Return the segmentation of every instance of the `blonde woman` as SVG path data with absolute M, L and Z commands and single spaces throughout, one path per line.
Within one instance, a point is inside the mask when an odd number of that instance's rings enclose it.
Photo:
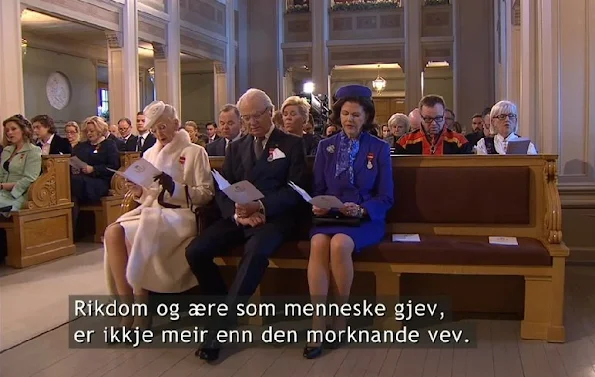
M 476 148 L 477 155 L 498 154 L 506 154 L 508 142 L 520 138 L 516 133 L 518 126 L 518 113 L 516 105 L 509 101 L 501 101 L 492 107 L 489 118 L 491 127 L 495 133 L 494 135 L 485 137 L 478 141 Z M 527 154 L 538 154 L 533 143 L 529 143 Z
M 115 142 L 113 140 L 105 138 L 108 129 L 108 125 L 102 117 L 94 116 L 86 119 L 83 123 L 83 132 L 86 136 L 86 141 L 77 144 L 72 153 L 72 154 L 88 165 L 81 169 L 71 168 L 71 195 L 74 203 L 73 212 L 73 223 L 76 227 L 80 204 L 94 203 L 100 201 L 102 197 L 107 195 L 110 188 L 111 179 L 114 173 L 108 169 L 118 170 L 120 166 L 119 152 Z
M 179 127 L 180 123 L 175 107 L 160 101 L 150 104 L 144 111 L 147 127 L 155 131 L 157 143 L 146 151 L 143 157 L 162 172 L 148 189 L 128 182 L 129 189 L 140 206 L 123 215 L 105 230 L 105 262 L 110 292 L 128 301 L 145 302 L 148 291 L 163 293 L 183 292 L 195 286 L 197 282 L 185 258 L 185 248 L 197 234 L 196 216 L 190 207 L 202 206 L 210 202 L 214 196 L 214 186 L 207 154 L 204 148 L 192 143 L 187 131 Z M 121 320 L 121 326 L 128 327 L 133 326 L 148 327 L 147 319 L 126 317 Z
M 73 149 L 80 141 L 80 129 L 79 125 L 75 122 L 74 121 L 70 121 L 66 123 L 65 128 L 65 132 L 67 140 L 69 141 Z
M 309 122 L 310 112 L 310 105 L 305 98 L 303 98 L 296 96 L 291 96 L 284 101 L 280 109 L 282 116 L 283 124 L 285 132 L 303 138 L 304 146 L 306 155 L 315 155 L 320 141 L 320 137 L 311 133 L 306 133 L 305 130 L 306 126 Z

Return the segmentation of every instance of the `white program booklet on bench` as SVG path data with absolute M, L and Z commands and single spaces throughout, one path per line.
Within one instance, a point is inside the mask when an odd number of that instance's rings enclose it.
M 301 195 L 303 199 L 315 206 L 322 209 L 339 209 L 344 207 L 344 203 L 335 196 L 327 195 L 322 195 L 312 198 L 305 190 L 298 186 L 294 183 L 290 181 L 289 186 Z
M 238 204 L 246 204 L 264 198 L 264 196 L 256 187 L 246 180 L 231 184 L 216 170 L 212 170 L 212 173 L 220 189 L 233 201 Z
M 530 139 L 526 138 L 519 138 L 517 139 L 511 140 L 507 142 L 506 153 L 508 155 L 526 155 L 530 144 Z
M 393 234 L 392 237 L 392 241 L 395 242 L 421 242 L 419 234 Z
M 514 246 L 518 246 L 518 242 L 516 237 L 512 237 L 494 236 L 490 236 L 489 238 L 489 242 L 490 244 L 499 245 Z
M 107 168 L 110 171 L 114 172 L 114 173 L 123 177 L 129 181 L 146 188 L 149 188 L 155 180 L 155 176 L 159 176 L 162 172 L 144 158 L 142 158 L 137 160 L 133 163 L 123 172 L 117 171 L 113 169 Z

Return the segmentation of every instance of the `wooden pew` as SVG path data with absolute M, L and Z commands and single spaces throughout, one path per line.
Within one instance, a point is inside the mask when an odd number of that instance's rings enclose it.
M 405 283 L 419 276 L 434 280 L 434 287 L 426 283 L 416 294 L 435 294 L 436 279 L 452 277 L 464 279 L 464 285 L 475 288 L 474 297 L 467 300 L 468 309 L 476 309 L 480 299 L 495 300 L 492 295 L 495 288 L 502 290 L 510 277 L 521 281 L 521 287 L 502 296 L 519 296 L 523 318 L 520 331 L 521 338 L 565 342 L 565 332 L 563 319 L 565 264 L 569 251 L 562 241 L 561 222 L 561 204 L 557 186 L 556 155 L 530 156 L 392 156 L 395 204 L 387 216 L 387 237 L 381 244 L 367 249 L 353 256 L 355 271 L 361 275 L 373 276 L 372 285 L 378 298 L 392 296 L 396 300 L 403 292 Z M 302 240 L 287 242 L 270 260 L 269 268 L 282 272 L 285 283 L 290 279 L 293 285 L 300 282 L 289 277 L 290 270 L 298 272 L 297 279 L 305 280 L 310 246 L 307 236 L 309 217 L 300 221 Z M 239 264 L 244 248 L 239 246 L 228 256 L 216 258 L 216 263 L 221 266 L 235 267 Z M 491 245 L 488 241 L 489 236 L 517 237 L 518 246 Z M 392 242 L 391 234 L 420 234 L 420 243 Z M 210 157 L 212 169 L 222 169 L 223 157 Z M 128 196 L 122 207 L 123 211 L 130 210 L 134 205 Z M 282 287 L 288 284 L 272 284 L 277 287 L 276 294 L 284 294 Z M 477 284 L 481 278 L 489 278 L 488 284 Z M 306 178 L 306 190 L 313 177 Z M 427 288 L 434 288 L 434 292 L 422 292 Z M 313 164 L 313 158 L 309 158 L 310 170 Z M 354 286 L 359 282 L 356 274 Z
M 73 204 L 71 200 L 69 155 L 51 155 L 42 157 L 42 174 L 29 188 L 25 205 L 22 210 L 12 212 L 11 217 L 0 219 L 0 227 L 6 231 L 8 251 L 6 261 L 7 266 L 21 268 L 38 264 L 65 256 L 74 254 L 75 246 L 73 242 L 72 211 Z
M 111 180 L 111 186 L 108 196 L 102 197 L 100 202 L 81 206 L 79 211 L 93 212 L 95 221 L 94 242 L 101 243 L 103 239 L 103 235 L 107 226 L 116 220 L 120 214 L 122 202 L 126 193 L 125 183 L 125 179 L 118 175 L 114 174 Z M 124 171 L 135 161 L 140 158 L 140 152 L 120 152 L 120 167 L 119 171 Z

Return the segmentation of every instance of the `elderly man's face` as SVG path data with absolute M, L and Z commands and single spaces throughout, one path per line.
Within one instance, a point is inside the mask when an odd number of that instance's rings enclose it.
M 240 110 L 241 118 L 248 132 L 255 137 L 264 137 L 269 130 L 272 124 L 272 109 L 266 106 L 266 103 L 261 99 L 257 97 L 249 97 L 241 102 Z
M 117 125 L 110 125 L 109 128 L 109 132 L 114 136 L 117 138 L 120 138 L 120 134 Z
M 432 136 L 436 136 L 440 134 L 444 126 L 445 119 L 444 118 L 444 109 L 441 104 L 437 104 L 432 107 L 428 106 L 424 106 L 420 109 L 420 113 L 422 121 L 422 125 L 425 132 Z
M 420 113 L 418 109 L 415 109 L 410 113 L 409 118 L 410 122 L 410 126 L 412 130 L 417 130 L 421 128 L 421 118 Z

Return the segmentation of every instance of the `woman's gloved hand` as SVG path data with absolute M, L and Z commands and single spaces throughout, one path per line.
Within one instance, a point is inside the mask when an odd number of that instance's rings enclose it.
M 172 177 L 166 173 L 162 173 L 162 174 L 155 176 L 154 179 L 159 182 L 160 185 L 172 196 L 175 188 L 175 183 Z

